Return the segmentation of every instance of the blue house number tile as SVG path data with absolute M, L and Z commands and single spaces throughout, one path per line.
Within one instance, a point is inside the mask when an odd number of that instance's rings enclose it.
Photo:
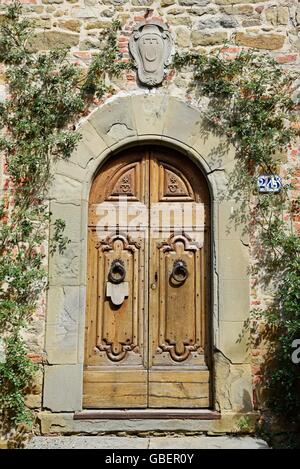
M 257 180 L 257 185 L 260 193 L 277 193 L 281 190 L 282 186 L 282 182 L 280 177 L 277 175 L 260 175 Z

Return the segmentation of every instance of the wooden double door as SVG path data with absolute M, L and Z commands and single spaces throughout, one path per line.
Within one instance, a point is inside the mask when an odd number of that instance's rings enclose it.
M 88 230 L 88 274 L 83 401 L 83 408 L 206 408 L 210 406 L 210 372 L 209 315 L 210 199 L 206 181 L 198 168 L 186 157 L 172 150 L 153 146 L 131 149 L 111 158 L 95 178 L 90 192 Z

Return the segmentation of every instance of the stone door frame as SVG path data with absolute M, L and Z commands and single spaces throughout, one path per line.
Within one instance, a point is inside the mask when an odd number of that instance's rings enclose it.
M 49 288 L 47 298 L 47 315 L 45 349 L 47 360 L 45 367 L 43 395 L 43 409 L 63 413 L 82 410 L 82 384 L 84 352 L 85 306 L 85 295 L 87 260 L 87 223 L 89 191 L 95 174 L 104 161 L 118 151 L 127 147 L 149 144 L 164 145 L 175 149 L 193 160 L 200 168 L 207 179 L 211 194 L 212 210 L 212 315 L 214 366 L 214 408 L 224 413 L 243 413 L 252 411 L 252 394 L 251 369 L 246 348 L 247 336 L 238 341 L 244 322 L 249 316 L 249 281 L 247 270 L 249 264 L 248 249 L 241 233 L 242 229 L 227 231 L 229 218 L 236 203 L 232 201 L 223 201 L 221 195 L 226 186 L 227 175 L 234 163 L 234 149 L 226 144 L 226 140 L 206 130 L 204 117 L 200 111 L 176 98 L 156 92 L 128 96 L 116 95 L 92 113 L 80 124 L 81 142 L 69 161 L 59 162 L 54 169 L 54 182 L 50 196 L 50 208 L 54 219 L 61 218 L 66 221 L 66 234 L 71 241 L 64 253 L 55 255 L 49 259 Z

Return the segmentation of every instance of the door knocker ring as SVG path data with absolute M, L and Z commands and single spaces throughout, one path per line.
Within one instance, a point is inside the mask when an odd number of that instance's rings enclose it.
M 110 269 L 108 275 L 108 279 L 111 283 L 115 284 L 119 284 L 123 282 L 125 278 L 126 274 L 126 271 L 124 266 L 124 262 L 120 259 L 116 259 L 112 261 Z

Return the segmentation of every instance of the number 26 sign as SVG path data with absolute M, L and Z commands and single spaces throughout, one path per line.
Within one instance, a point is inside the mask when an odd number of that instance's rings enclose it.
M 279 193 L 282 187 L 282 183 L 281 178 L 277 175 L 262 175 L 258 177 L 257 182 L 258 189 L 260 193 Z

